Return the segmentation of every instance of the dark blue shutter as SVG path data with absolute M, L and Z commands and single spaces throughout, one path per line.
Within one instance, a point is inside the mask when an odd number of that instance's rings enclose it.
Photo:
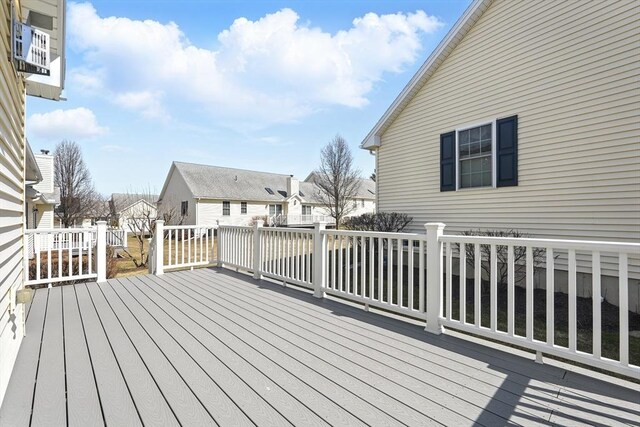
M 497 187 L 518 186 L 518 169 L 517 148 L 518 144 L 517 129 L 517 116 L 510 117 L 497 120 L 496 125 L 497 145 Z
M 450 132 L 440 135 L 440 176 L 441 180 L 440 187 L 440 191 L 456 191 L 456 161 L 455 132 Z

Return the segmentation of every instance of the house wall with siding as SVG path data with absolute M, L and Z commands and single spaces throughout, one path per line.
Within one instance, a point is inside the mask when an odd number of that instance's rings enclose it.
M 196 201 L 193 196 L 183 177 L 178 170 L 173 167 L 168 178 L 167 185 L 163 198 L 160 204 L 160 210 L 173 209 L 176 215 L 176 220 L 171 222 L 177 223 L 180 219 L 181 209 L 181 201 L 188 201 L 188 215 L 183 219 L 183 224 L 190 225 L 196 225 Z
M 635 1 L 551 2 L 515 2 L 495 0 L 382 135 L 377 155 L 377 193 L 379 210 L 404 212 L 415 218 L 408 231 L 424 232 L 423 223 L 436 221 L 447 223 L 446 233 L 453 234 L 472 229 L 516 229 L 537 237 L 632 242 L 640 242 L 640 118 L 638 107 L 640 100 L 638 46 L 640 35 L 640 10 Z M 460 126 L 518 114 L 519 185 L 515 187 L 469 189 L 440 193 L 439 136 Z M 631 258 L 630 277 L 640 278 L 637 256 Z M 602 265 L 610 272 L 616 269 L 610 261 Z
M 54 193 L 54 157 L 50 155 L 35 154 L 34 156 L 39 169 L 42 175 L 42 181 L 32 186 L 36 190 L 41 192 L 50 193 Z
M 122 210 L 118 215 L 118 227 L 124 229 L 129 232 L 136 233 L 140 231 L 139 228 L 144 222 L 136 221 L 136 218 L 148 218 L 155 219 L 157 215 L 157 208 L 142 200 L 141 200 Z
M 221 225 L 239 225 L 246 226 L 250 225 L 252 217 L 257 216 L 264 216 L 268 215 L 268 206 L 271 202 L 247 202 L 247 214 L 241 214 L 241 201 L 230 201 L 230 215 L 223 215 L 222 200 L 200 199 L 197 204 L 198 225 L 209 226 L 213 226 L 219 223 Z
M 15 70 L 10 60 L 11 54 L 10 40 L 11 4 L 10 0 L 0 0 L 0 211 L 0 233 L 2 240 L 0 247 L 0 403 L 4 395 L 23 335 L 23 305 L 19 305 L 11 312 L 11 299 L 16 291 L 21 288 L 23 282 L 25 201 L 25 137 L 24 133 L 25 115 L 25 91 L 23 79 Z M 14 1 L 16 11 L 20 11 L 20 1 Z

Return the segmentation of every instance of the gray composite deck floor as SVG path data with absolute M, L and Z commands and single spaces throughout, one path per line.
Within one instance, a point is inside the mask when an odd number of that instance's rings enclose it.
M 417 425 L 594 424 L 640 424 L 638 384 L 597 379 L 552 365 L 538 365 L 528 358 L 452 336 L 430 336 L 418 325 L 331 299 L 318 300 L 305 291 L 254 280 L 245 275 L 224 270 L 202 269 L 155 276 L 141 276 L 38 290 L 28 310 L 27 330 L 0 414 L 1 426 L 179 425 Z

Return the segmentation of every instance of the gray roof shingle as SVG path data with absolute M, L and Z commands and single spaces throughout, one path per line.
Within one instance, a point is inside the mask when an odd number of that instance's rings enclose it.
M 199 164 L 179 162 L 173 162 L 176 168 L 182 176 L 194 197 L 201 198 L 231 200 L 264 201 L 281 201 L 287 198 L 287 178 L 291 175 L 255 171 Z M 375 199 L 375 182 L 363 178 L 358 198 Z M 310 202 L 315 202 L 316 186 L 311 182 L 300 181 L 300 189 L 302 198 Z

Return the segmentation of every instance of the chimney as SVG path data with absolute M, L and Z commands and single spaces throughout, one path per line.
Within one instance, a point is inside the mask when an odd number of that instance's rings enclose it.
M 289 196 L 295 195 L 299 193 L 299 180 L 293 177 L 295 176 L 291 175 L 287 178 L 287 196 L 291 197 Z

